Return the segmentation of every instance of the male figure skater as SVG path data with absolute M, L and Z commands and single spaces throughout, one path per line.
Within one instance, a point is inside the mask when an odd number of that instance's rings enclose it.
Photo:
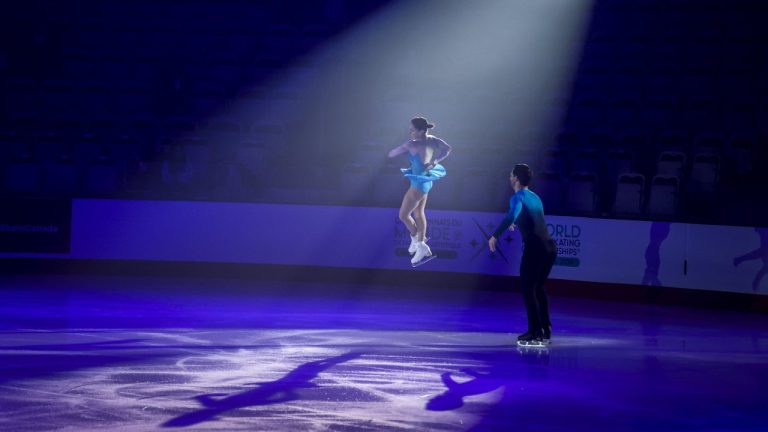
M 495 252 L 498 240 L 505 230 L 509 228 L 513 230 L 517 227 L 525 244 L 520 267 L 520 282 L 527 313 L 528 325 L 527 331 L 518 337 L 517 344 L 521 346 L 543 346 L 548 345 L 551 337 L 551 326 L 548 299 L 544 286 L 556 258 L 556 245 L 549 235 L 545 221 L 542 201 L 537 194 L 528 189 L 532 176 L 532 171 L 527 164 L 516 164 L 510 176 L 510 183 L 515 192 L 510 199 L 509 212 L 488 242 L 491 251 Z

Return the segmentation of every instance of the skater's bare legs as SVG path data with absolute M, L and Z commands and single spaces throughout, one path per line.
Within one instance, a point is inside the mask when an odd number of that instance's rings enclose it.
M 404 196 L 399 213 L 399 217 L 408 230 L 411 236 L 417 236 L 417 223 L 411 215 L 416 209 L 423 195 L 415 189 L 409 188 Z
M 427 220 L 425 213 L 426 204 L 428 195 L 423 195 L 416 208 L 414 211 L 414 217 L 417 228 L 417 241 L 425 241 L 426 236 Z

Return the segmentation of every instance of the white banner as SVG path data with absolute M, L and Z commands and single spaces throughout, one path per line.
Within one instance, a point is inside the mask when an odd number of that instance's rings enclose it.
M 73 204 L 71 250 L 68 254 L 4 253 L 0 257 L 45 257 L 83 259 L 254 263 L 388 269 L 410 269 L 407 232 L 397 216 L 397 209 L 240 203 L 108 200 L 75 200 Z M 754 228 L 549 216 L 547 220 L 550 232 L 558 246 L 558 259 L 552 273 L 553 278 L 572 280 L 703 289 L 751 293 L 768 291 L 768 282 L 762 279 L 768 260 L 768 231 Z M 439 258 L 420 268 L 436 271 L 506 275 L 518 275 L 522 243 L 518 232 L 507 232 L 502 236 L 498 253 L 490 254 L 486 240 L 505 215 L 492 213 L 427 210 L 429 244 Z

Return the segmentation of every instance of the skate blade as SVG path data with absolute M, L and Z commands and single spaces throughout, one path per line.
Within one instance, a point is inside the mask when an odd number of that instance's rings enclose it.
M 425 257 L 420 261 L 414 264 L 412 262 L 412 267 L 415 268 L 427 263 L 428 262 L 438 257 L 434 254 L 433 255 Z
M 546 348 L 548 344 L 546 342 L 530 341 L 517 341 L 517 346 L 527 348 Z
M 550 351 L 549 351 L 548 347 L 523 347 L 519 346 L 515 348 L 519 354 L 526 356 L 536 356 L 537 358 L 541 358 L 549 356 Z

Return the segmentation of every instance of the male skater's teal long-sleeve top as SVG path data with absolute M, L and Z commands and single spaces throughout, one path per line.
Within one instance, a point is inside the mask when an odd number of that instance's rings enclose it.
M 510 225 L 515 224 L 517 228 L 520 232 L 525 243 L 536 240 L 543 241 L 550 239 L 545 220 L 544 215 L 543 203 L 538 195 L 528 189 L 522 189 L 511 196 L 509 203 L 509 212 L 494 233 L 494 237 L 499 238 Z

